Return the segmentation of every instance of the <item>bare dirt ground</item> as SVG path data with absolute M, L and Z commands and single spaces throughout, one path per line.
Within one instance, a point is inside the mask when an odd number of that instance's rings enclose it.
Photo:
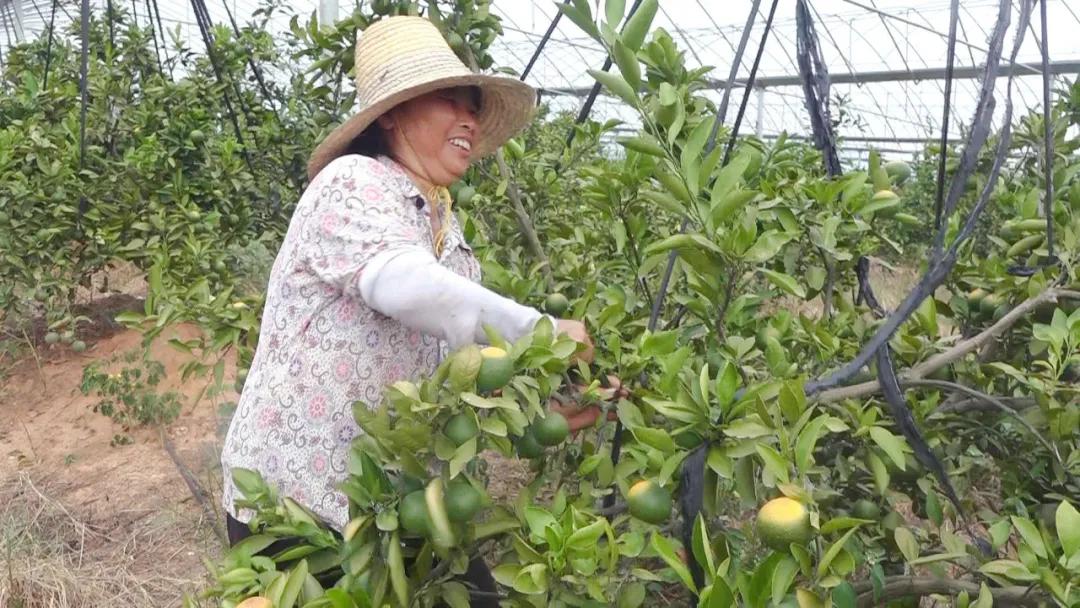
M 219 554 L 221 546 L 210 523 L 164 448 L 157 429 L 132 430 L 133 444 L 112 446 L 111 439 L 123 430 L 109 418 L 92 410 L 94 396 L 83 396 L 79 390 L 83 367 L 89 362 L 140 347 L 140 335 L 128 330 L 98 339 L 86 353 L 78 354 L 59 346 L 41 350 L 12 368 L 0 389 L 0 410 L 4 421 L 0 433 L 0 606 L 177 606 L 184 592 L 192 590 L 205 572 L 200 556 Z M 185 356 L 161 340 L 152 347 L 153 356 L 165 366 L 168 373 L 159 390 L 177 390 L 185 399 L 179 420 L 164 430 L 184 465 L 211 495 L 209 504 L 216 507 L 215 489 L 220 486 L 217 458 L 219 440 L 217 406 L 236 394 L 224 394 L 215 400 L 194 398 L 203 389 L 202 382 L 181 383 L 177 370 Z M 172 332 L 181 337 L 194 336 L 195 328 L 181 327 Z

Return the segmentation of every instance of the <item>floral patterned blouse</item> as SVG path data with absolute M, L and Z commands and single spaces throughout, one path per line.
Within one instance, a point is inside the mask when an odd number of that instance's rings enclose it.
M 233 508 L 236 500 L 243 497 L 233 483 L 230 470 L 238 466 L 258 471 L 285 496 L 291 496 L 340 530 L 348 521 L 348 499 L 335 488 L 345 477 L 350 442 L 360 431 L 351 414 L 352 403 L 358 399 L 372 406 L 379 404 L 385 385 L 431 373 L 446 354 L 447 345 L 434 337 L 419 333 L 369 307 L 359 295 L 360 275 L 375 255 L 396 249 L 422 247 L 434 254 L 430 209 L 402 168 L 389 158 L 348 155 L 336 159 L 316 176 L 298 203 L 269 280 L 259 342 L 246 383 L 226 437 L 222 457 L 224 476 L 223 504 L 227 512 L 245 523 L 253 514 Z M 439 264 L 475 282 L 480 279 L 480 267 L 465 240 L 453 216 Z

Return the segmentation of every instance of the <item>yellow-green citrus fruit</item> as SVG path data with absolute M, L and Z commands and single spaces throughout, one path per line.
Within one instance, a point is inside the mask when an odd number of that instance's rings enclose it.
M 543 452 L 543 446 L 537 440 L 533 431 L 532 427 L 528 427 L 521 438 L 517 440 L 516 446 L 518 454 L 522 457 L 531 459 L 539 457 Z
M 45 334 L 44 339 L 45 343 L 50 345 L 58 343 L 60 340 L 60 335 L 55 332 L 49 332 Z
M 426 484 L 425 480 L 419 478 L 413 475 L 404 472 L 399 479 L 399 487 L 403 493 L 408 494 L 418 491 L 422 491 Z
M 628 491 L 627 498 L 630 515 L 642 521 L 653 524 L 660 524 L 669 518 L 672 506 L 672 499 L 669 492 L 651 480 L 642 480 L 635 483 Z
M 512 378 L 514 370 L 514 363 L 506 351 L 497 347 L 487 347 L 481 350 L 482 361 L 477 377 L 477 391 L 485 393 L 504 387 Z
M 569 309 L 569 301 L 562 293 L 552 293 L 545 298 L 544 306 L 545 310 L 550 314 L 556 317 L 560 317 Z
M 205 142 L 206 138 L 205 134 L 200 130 L 196 129 L 189 132 L 189 137 L 193 144 L 199 145 Z
M 756 521 L 757 532 L 767 546 L 775 550 L 782 551 L 787 550 L 790 544 L 804 544 L 809 541 L 812 536 L 813 530 L 811 525 L 809 512 L 802 503 L 787 497 L 779 497 L 768 502 L 759 510 Z
M 86 343 L 80 340 L 76 340 L 71 344 L 71 348 L 74 352 L 79 353 L 84 352 L 87 348 Z
M 880 506 L 876 503 L 867 499 L 859 499 L 854 505 L 852 509 L 853 516 L 860 519 L 877 520 L 881 517 L 881 511 Z
M 992 294 L 988 295 L 980 301 L 980 311 L 984 316 L 988 316 L 992 315 L 999 305 L 1000 306 L 1003 302 L 1003 298 L 997 294 Z
M 421 489 L 409 493 L 402 498 L 398 508 L 398 515 L 401 526 L 408 532 L 422 536 L 428 534 L 430 527 L 430 521 L 425 499 L 425 492 Z
M 444 428 L 444 432 L 455 446 L 459 446 L 476 436 L 479 430 L 474 416 L 467 413 L 458 413 L 451 417 Z
M 531 427 L 538 443 L 543 446 L 554 446 L 559 444 L 565 440 L 569 433 L 569 423 L 561 413 L 549 411 L 545 417 L 536 419 Z
M 451 522 L 462 522 L 471 520 L 481 508 L 482 500 L 480 493 L 470 484 L 464 481 L 452 481 L 447 486 L 445 492 L 445 501 L 447 516 Z
M 264 597 L 253 597 L 245 600 L 236 606 L 236 608 L 274 608 L 273 603 L 268 599 Z
M 909 164 L 903 161 L 893 161 L 885 164 L 884 168 L 890 179 L 893 183 L 900 184 L 904 183 L 912 175 L 912 170 Z
M 973 312 L 977 312 L 979 309 L 981 301 L 988 295 L 987 291 L 981 288 L 976 288 L 968 292 L 967 299 L 969 311 Z
M 883 201 L 894 200 L 899 198 L 897 194 L 891 190 L 878 190 L 873 196 L 871 200 L 874 201 Z

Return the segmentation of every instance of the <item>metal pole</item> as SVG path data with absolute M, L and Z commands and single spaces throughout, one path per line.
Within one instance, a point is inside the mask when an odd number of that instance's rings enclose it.
M 338 0 L 319 0 L 318 17 L 318 22 L 321 27 L 331 27 L 338 19 Z
M 763 133 L 764 110 L 765 98 L 765 87 L 760 87 L 756 89 L 757 111 L 755 125 L 755 135 L 760 138 Z
M 25 40 L 24 21 L 24 8 L 21 0 L 13 0 L 14 16 L 14 32 L 17 43 L 21 43 Z

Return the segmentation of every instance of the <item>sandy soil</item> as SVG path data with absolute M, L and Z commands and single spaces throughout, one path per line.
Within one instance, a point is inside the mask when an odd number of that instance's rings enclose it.
M 61 346 L 43 347 L 13 368 L 0 389 L 0 411 L 5 422 L 0 429 L 0 504 L 5 504 L 0 529 L 6 536 L 27 538 L 22 548 L 31 555 L 20 555 L 9 539 L 7 551 L 0 551 L 0 562 L 9 561 L 0 571 L 0 606 L 6 598 L 23 578 L 23 593 L 31 599 L 23 574 L 37 573 L 33 583 L 43 590 L 62 586 L 61 573 L 53 572 L 55 581 L 41 579 L 42 560 L 85 563 L 98 562 L 109 581 L 96 581 L 112 590 L 93 589 L 95 581 L 78 581 L 52 598 L 56 603 L 30 601 L 27 605 L 73 606 L 92 605 L 91 598 L 136 599 L 149 590 L 159 606 L 177 605 L 184 591 L 192 589 L 204 572 L 200 556 L 218 554 L 221 546 L 206 515 L 183 480 L 155 428 L 131 431 L 132 444 L 112 446 L 111 439 L 123 430 L 109 418 L 91 410 L 97 400 L 78 391 L 84 366 L 94 360 L 104 360 L 140 346 L 140 335 L 130 330 L 102 337 L 81 355 Z M 220 486 L 217 456 L 220 447 L 218 407 L 237 396 L 230 392 L 215 398 L 195 399 L 204 387 L 201 382 L 181 382 L 178 368 L 186 356 L 160 339 L 152 348 L 153 357 L 164 365 L 168 373 L 159 390 L 177 390 L 183 397 L 183 410 L 177 421 L 165 430 L 181 461 L 210 496 L 207 502 L 216 509 L 216 489 Z M 44 545 L 53 540 L 68 546 L 68 556 L 29 546 L 35 535 Z M 165 337 L 194 337 L 196 328 L 180 326 Z M 79 537 L 61 538 L 65 530 Z M 49 554 L 34 557 L 35 550 Z

